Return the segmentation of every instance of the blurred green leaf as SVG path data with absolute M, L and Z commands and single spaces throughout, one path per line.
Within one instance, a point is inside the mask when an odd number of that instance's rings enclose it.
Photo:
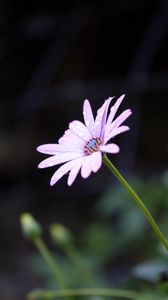
M 168 253 L 160 245 L 152 233 L 142 213 L 132 200 L 129 195 L 119 183 L 105 191 L 97 201 L 93 211 L 94 217 L 94 221 L 88 221 L 88 224 L 80 234 L 78 238 L 74 239 L 74 243 L 78 246 L 77 250 L 83 255 L 84 260 L 94 271 L 96 279 L 94 286 L 108 285 L 113 286 L 118 284 L 124 288 L 128 288 L 140 290 L 142 294 L 140 298 L 135 300 L 166 300 L 167 291 L 167 283 L 159 281 L 161 273 L 168 270 Z M 162 230 L 168 235 L 168 224 L 167 220 L 168 210 L 168 194 L 167 175 L 165 174 L 158 179 L 152 178 L 145 181 L 135 177 L 129 180 L 131 184 L 142 198 Z M 79 269 L 65 256 L 66 251 L 54 253 L 67 282 L 70 288 L 85 287 L 93 287 L 93 282 L 89 281 L 83 272 L 79 272 Z M 47 288 L 57 289 L 53 281 L 50 273 L 39 256 L 35 255 L 31 260 L 31 265 L 34 270 L 43 277 Z M 143 293 L 149 293 L 149 299 L 143 299 Z M 120 268 L 121 264 L 124 267 Z

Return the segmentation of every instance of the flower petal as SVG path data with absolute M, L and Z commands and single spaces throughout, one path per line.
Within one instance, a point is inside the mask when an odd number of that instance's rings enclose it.
M 108 134 L 105 134 L 104 140 L 104 144 L 108 143 L 106 142 L 108 141 L 112 138 L 119 134 L 129 130 L 130 128 L 127 126 L 121 126 L 116 128 L 115 128 L 111 130 Z
M 127 126 L 120 126 L 132 113 L 129 108 L 122 113 L 114 120 L 114 117 L 125 95 L 122 95 L 112 107 L 108 119 L 107 117 L 108 109 L 112 99 L 112 97 L 108 98 L 97 112 L 97 115 L 95 121 L 89 100 L 85 100 L 83 106 L 84 124 L 77 120 L 74 121 L 69 124 L 69 129 L 65 131 L 63 136 L 59 139 L 58 144 L 45 144 L 37 147 L 37 151 L 47 154 L 52 155 L 52 156 L 42 161 L 38 167 L 43 168 L 49 167 L 63 163 L 53 175 L 49 184 L 53 185 L 64 175 L 69 172 L 68 181 L 67 180 L 68 185 L 72 185 L 81 168 L 81 177 L 86 178 L 93 172 L 97 172 L 101 166 L 102 162 L 102 152 L 113 153 L 119 153 L 119 148 L 115 143 L 106 144 L 108 140 L 130 128 Z M 88 147 L 88 152 L 84 153 L 85 148 Z M 95 148 L 93 147 L 95 142 L 97 142 Z M 90 154 L 90 152 L 95 151 L 96 149 L 97 151 Z
M 95 121 L 95 123 L 96 137 L 97 137 L 101 139 L 103 138 L 105 125 L 106 121 L 108 108 L 110 104 L 111 100 L 115 97 L 109 97 L 104 103 L 100 109 L 98 109 L 97 114 Z
M 74 166 L 70 171 L 68 178 L 68 182 L 67 180 L 68 187 L 69 185 L 70 187 L 76 178 L 80 170 L 82 163 L 85 158 L 83 157 L 84 158 L 77 160 L 79 159 L 75 160 L 74 165 Z
M 119 107 L 125 96 L 125 94 L 122 95 L 118 98 L 116 102 L 111 108 L 110 113 L 107 120 L 107 125 L 110 125 L 113 120 L 116 113 Z
M 118 127 L 132 114 L 132 111 L 129 109 L 128 109 L 123 112 L 112 122 L 110 131 L 114 130 L 112 129 Z
M 119 149 L 118 145 L 117 145 L 113 143 L 105 145 L 101 145 L 99 148 L 102 152 L 109 153 L 118 153 L 120 149 Z
M 77 120 L 74 121 L 69 124 L 69 128 L 78 136 L 85 141 L 87 141 L 92 138 L 92 137 L 91 133 L 90 133 L 85 125 L 81 122 Z
M 83 110 L 84 121 L 86 126 L 93 137 L 95 136 L 95 124 L 93 115 L 90 103 L 87 99 L 84 101 Z
M 64 135 L 60 138 L 58 142 L 60 143 L 58 144 L 67 145 L 69 147 L 75 147 L 81 149 L 79 148 L 83 149 L 84 143 L 83 139 L 82 139 L 74 133 L 71 129 L 67 129 L 64 133 Z
M 38 151 L 45 154 L 54 155 L 58 154 L 60 152 L 72 152 L 76 151 L 74 152 L 83 151 L 78 148 L 72 145 L 70 148 L 69 145 L 59 144 L 43 144 L 45 145 L 41 145 L 37 147 L 37 151 Z
M 90 161 L 91 155 L 89 155 L 85 157 L 82 164 L 81 172 L 81 176 L 86 179 L 91 173 Z
M 60 152 L 59 154 L 55 156 L 55 155 L 48 158 L 42 161 L 38 166 L 38 168 L 44 168 L 51 167 L 55 165 L 69 161 L 80 157 L 84 156 L 84 154 L 79 152 L 65 152 L 67 153 L 62 152 L 62 153 Z
M 98 171 L 102 164 L 102 155 L 100 151 L 97 151 L 90 155 L 90 165 L 91 169 L 93 172 L 97 172 Z
M 73 168 L 77 166 L 75 165 L 78 165 L 79 162 L 77 161 L 80 161 L 82 165 L 82 159 L 84 158 L 78 158 L 80 159 L 72 160 L 68 162 L 63 165 L 55 172 L 50 181 L 50 185 L 52 186 L 61 178 Z

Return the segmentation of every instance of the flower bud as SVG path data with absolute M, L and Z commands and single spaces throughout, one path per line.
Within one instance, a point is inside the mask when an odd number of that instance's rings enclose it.
M 56 223 L 55 223 L 51 225 L 49 231 L 50 229 L 50 234 L 54 243 L 60 246 L 64 246 L 72 242 L 73 240 L 73 236 L 70 230 L 64 226 L 60 224 Z
M 20 217 L 20 221 L 23 234 L 27 239 L 34 240 L 39 237 L 40 237 L 41 233 L 41 227 L 39 223 L 35 220 L 31 214 L 27 213 L 23 213 Z

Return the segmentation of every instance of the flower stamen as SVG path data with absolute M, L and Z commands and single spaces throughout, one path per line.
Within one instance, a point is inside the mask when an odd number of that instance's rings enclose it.
M 102 144 L 102 141 L 98 138 L 93 138 L 89 140 L 84 147 L 84 151 L 86 155 L 92 154 L 94 152 L 98 151 L 100 144 Z

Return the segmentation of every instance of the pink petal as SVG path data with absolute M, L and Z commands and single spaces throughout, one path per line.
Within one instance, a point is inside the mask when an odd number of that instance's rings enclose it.
M 86 179 L 91 173 L 90 161 L 91 155 L 89 155 L 85 157 L 82 164 L 81 172 L 81 176 Z
M 70 186 L 71 186 L 79 172 L 83 161 L 85 157 L 82 157 L 84 158 L 77 160 L 79 159 L 75 160 L 74 164 L 75 162 L 75 165 L 70 171 L 68 178 L 67 184 Z
M 110 131 L 114 130 L 112 129 L 118 127 L 132 114 L 132 111 L 129 109 L 126 110 L 119 115 L 112 123 L 111 125 L 111 129 Z
M 107 141 L 108 141 L 112 138 L 119 134 L 129 130 L 130 128 L 127 126 L 119 126 L 121 127 L 114 128 L 108 133 L 107 134 L 105 133 L 104 142 L 106 145 Z
M 85 154 L 78 152 L 69 152 L 63 153 L 65 152 L 60 152 L 56 157 L 55 155 L 44 160 L 38 165 L 38 168 L 45 168 L 49 167 L 62 163 L 66 162 L 70 160 L 78 158 L 83 156 Z
M 59 153 L 60 152 L 74 152 L 74 151 L 76 152 L 81 151 L 79 152 L 83 151 L 78 148 L 72 145 L 71 147 L 67 145 L 55 144 L 43 144 L 45 145 L 41 145 L 37 147 L 37 151 L 41 152 L 41 153 L 53 155 L 55 154 L 55 155 Z
M 74 121 L 69 124 L 69 128 L 78 136 L 85 141 L 87 141 L 92 138 L 92 136 L 85 125 L 81 122 L 77 120 L 75 121 Z
M 102 155 L 100 151 L 97 151 L 90 155 L 90 165 L 91 169 L 93 172 L 97 172 L 98 171 L 102 164 Z
M 102 152 L 109 153 L 118 153 L 120 149 L 119 149 L 118 145 L 117 145 L 113 143 L 105 145 L 101 145 L 99 148 Z
M 83 158 L 79 158 L 79 159 L 72 160 L 68 162 L 63 165 L 55 172 L 50 181 L 50 185 L 52 186 L 61 178 L 66 174 L 72 169 L 76 167 L 76 165 L 79 166 L 79 161 L 80 161 L 82 165 L 82 162 Z
M 117 111 L 125 96 L 125 94 L 124 94 L 118 98 L 116 102 L 112 107 L 110 111 L 110 113 L 107 120 L 107 125 L 110 125 L 113 120 L 115 115 Z
M 87 99 L 84 101 L 83 110 L 84 121 L 86 126 L 93 137 L 95 136 L 95 124 L 93 115 L 90 103 Z
M 106 122 L 108 107 L 109 107 L 111 100 L 115 97 L 109 97 L 105 102 L 99 110 L 98 108 L 97 115 L 95 121 L 96 137 L 99 137 L 101 140 L 103 137 L 105 124 Z
M 84 143 L 83 139 L 82 139 L 78 136 L 70 129 L 69 129 L 65 131 L 63 136 L 58 140 L 59 144 L 63 145 L 67 145 L 69 147 L 75 147 L 80 149 L 80 148 L 82 149 L 84 145 Z

